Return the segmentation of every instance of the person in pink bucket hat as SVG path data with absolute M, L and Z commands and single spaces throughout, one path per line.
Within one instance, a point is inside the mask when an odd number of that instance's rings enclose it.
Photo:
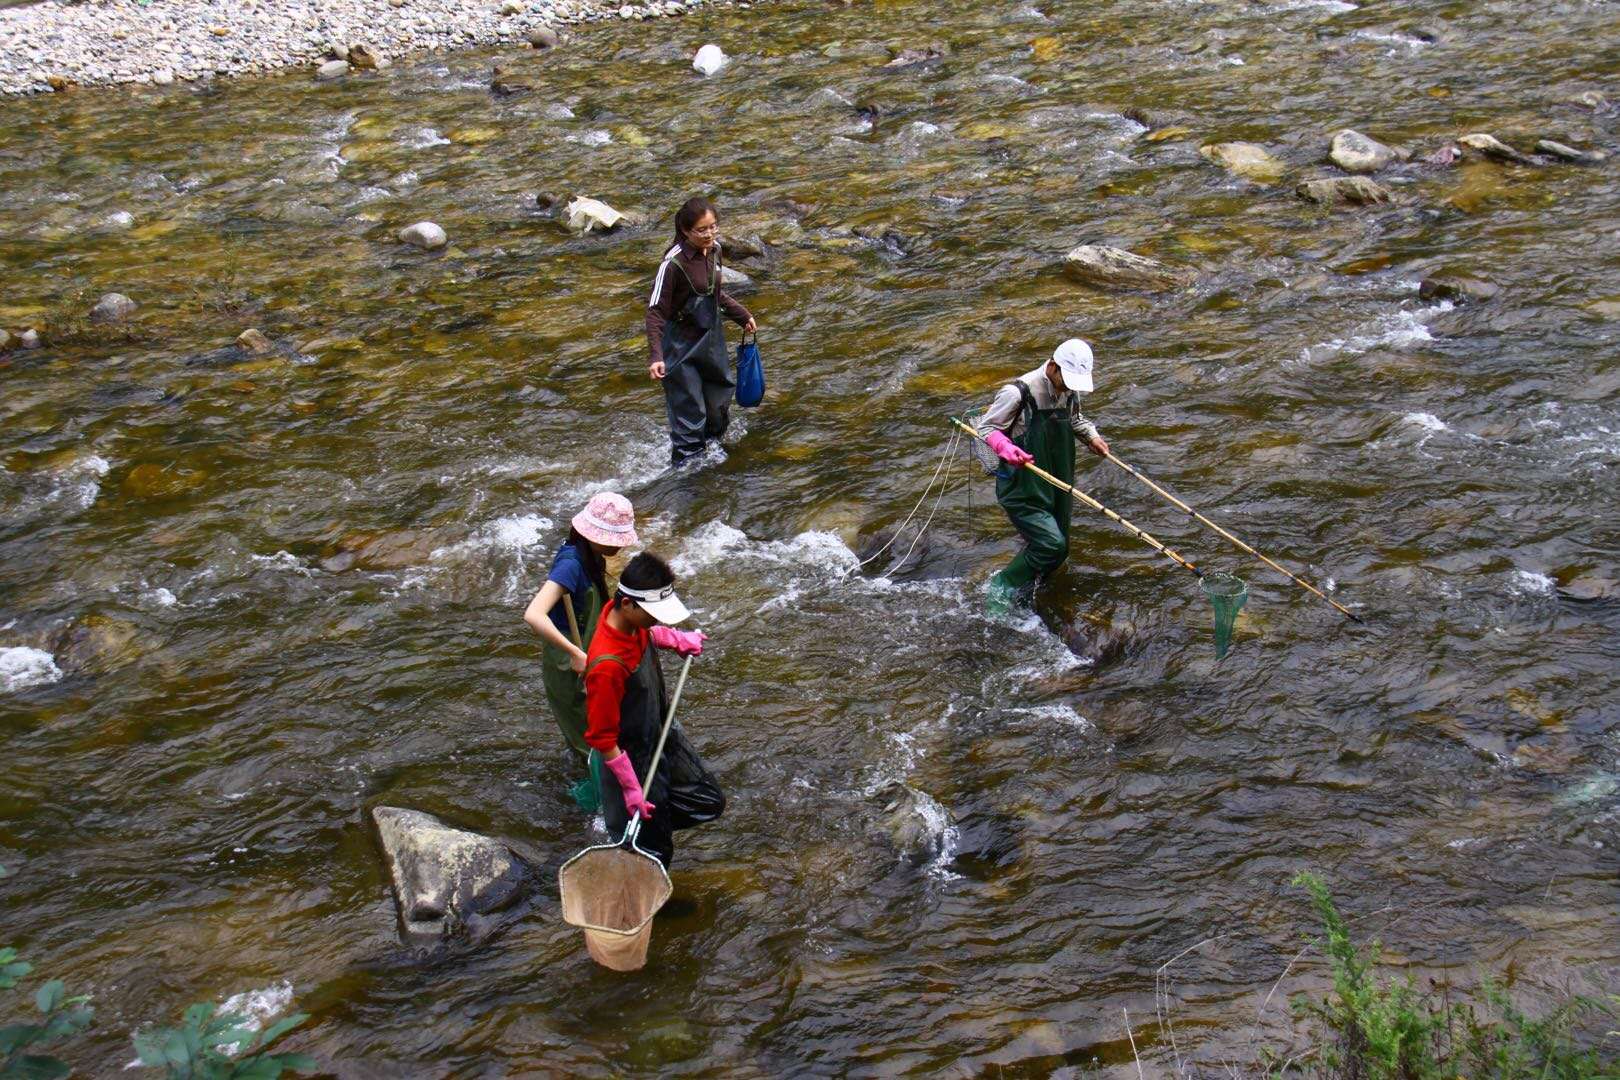
M 543 639 L 543 681 L 551 710 L 568 747 L 585 763 L 590 749 L 585 740 L 586 714 L 583 674 L 586 661 L 585 645 L 590 642 L 603 607 L 611 594 L 606 581 L 606 560 L 638 542 L 631 501 L 618 493 L 606 492 L 593 496 L 571 520 L 569 536 L 556 553 L 546 581 L 524 612 L 524 621 Z M 571 793 L 582 808 L 594 813 L 598 797 L 594 781 L 589 776 L 573 785 Z

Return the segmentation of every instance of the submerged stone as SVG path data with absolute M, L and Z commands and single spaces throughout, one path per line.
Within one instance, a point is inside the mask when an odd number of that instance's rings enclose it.
M 137 310 L 138 304 L 126 295 L 114 292 L 103 295 L 92 309 L 89 316 L 92 321 L 105 323 L 124 321 Z
M 1098 245 L 1080 245 L 1067 252 L 1063 264 L 1070 275 L 1091 284 L 1122 288 L 1169 289 L 1183 287 L 1192 283 L 1196 276 L 1193 271 L 1172 266 L 1122 249 Z
M 1606 151 L 1583 151 L 1550 139 L 1542 139 L 1537 142 L 1535 149 L 1539 152 L 1571 163 L 1591 165 L 1600 164 L 1608 159 L 1609 155 Z
M 371 811 L 387 864 L 404 934 L 408 940 L 438 940 L 465 931 L 475 938 L 483 936 L 493 926 L 487 917 L 512 905 L 523 894 L 524 866 L 510 850 L 499 841 L 449 825 L 430 814 L 402 808 L 376 807 Z
M 1458 141 L 1463 147 L 1476 151 L 1493 160 L 1525 165 L 1533 165 L 1537 163 L 1533 159 L 1507 145 L 1488 133 L 1473 133 L 1461 137 Z
M 1203 157 L 1237 175 L 1262 184 L 1271 184 L 1280 181 L 1286 170 L 1286 165 L 1257 144 L 1242 142 L 1229 142 L 1202 146 L 1199 152 Z
M 1377 204 L 1392 202 L 1393 195 L 1387 188 L 1364 176 L 1319 179 L 1302 182 L 1296 188 L 1296 194 L 1310 202 L 1328 206 Z

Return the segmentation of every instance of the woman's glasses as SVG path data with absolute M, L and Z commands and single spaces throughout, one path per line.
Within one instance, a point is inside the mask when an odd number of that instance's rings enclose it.
M 695 237 L 710 237 L 719 235 L 720 230 L 718 224 L 688 230 L 688 234 Z

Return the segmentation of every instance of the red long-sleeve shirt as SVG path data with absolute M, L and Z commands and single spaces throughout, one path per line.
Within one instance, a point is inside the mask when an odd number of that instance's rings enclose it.
M 636 629 L 630 635 L 620 633 L 611 626 L 608 616 L 616 606 L 616 601 L 610 601 L 603 610 L 587 650 L 587 669 L 584 680 L 586 695 L 587 726 L 584 737 L 588 745 L 605 755 L 617 745 L 621 719 L 621 705 L 630 673 L 635 670 L 650 642 L 650 632 Z M 623 661 L 622 665 L 611 660 L 595 663 L 603 655 L 616 655 Z

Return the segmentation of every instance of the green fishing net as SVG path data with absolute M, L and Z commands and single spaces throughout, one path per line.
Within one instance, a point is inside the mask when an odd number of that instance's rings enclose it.
M 600 792 L 594 777 L 588 776 L 570 785 L 569 790 L 570 796 L 578 807 L 585 813 L 594 814 L 600 808 Z
M 1248 596 L 1246 583 L 1234 575 L 1226 573 L 1212 573 L 1204 576 L 1202 580 L 1203 589 L 1214 607 L 1215 642 L 1217 659 L 1223 659 L 1229 649 L 1238 615 L 1246 603 Z

